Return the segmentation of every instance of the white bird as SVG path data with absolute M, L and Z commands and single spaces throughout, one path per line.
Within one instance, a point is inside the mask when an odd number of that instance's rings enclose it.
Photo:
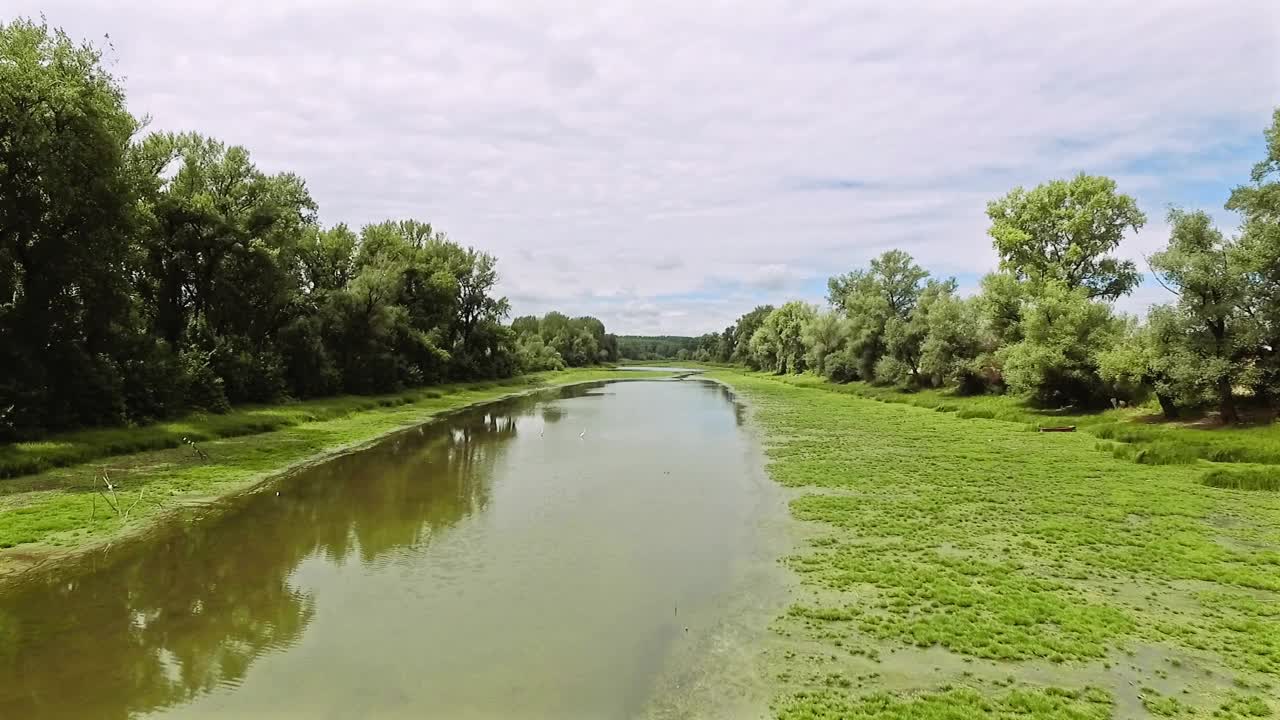
M 585 428 L 580 434 L 580 438 L 585 438 L 586 432 Z
M 540 437 L 543 437 L 545 433 L 545 428 L 540 428 Z

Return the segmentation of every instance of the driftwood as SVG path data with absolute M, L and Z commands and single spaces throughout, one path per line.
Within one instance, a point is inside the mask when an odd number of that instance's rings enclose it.
M 1073 425 L 1069 426 L 1045 427 L 1038 428 L 1040 432 L 1075 432 L 1077 428 Z

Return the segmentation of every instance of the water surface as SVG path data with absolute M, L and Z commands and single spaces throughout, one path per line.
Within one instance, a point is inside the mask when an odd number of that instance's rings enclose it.
M 396 435 L 372 448 L 292 475 L 205 517 L 176 522 L 152 537 L 0 590 L 0 718 L 493 718 L 628 718 L 665 706 L 709 646 L 725 644 L 715 634 L 753 588 L 744 586 L 759 556 L 759 529 L 775 506 L 739 408 L 723 387 L 703 381 L 637 381 L 571 388 L 487 406 Z

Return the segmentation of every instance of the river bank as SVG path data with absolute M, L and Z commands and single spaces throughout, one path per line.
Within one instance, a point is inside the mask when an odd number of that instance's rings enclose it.
M 1280 678 L 1280 525 L 1280 498 L 1273 493 L 1229 490 L 1203 485 L 1199 464 L 1146 465 L 1115 455 L 1087 433 L 1037 433 L 1024 422 L 966 417 L 726 368 L 707 372 L 747 399 L 764 437 L 770 477 L 793 492 L 790 511 L 803 527 L 800 549 L 784 561 L 798 582 L 793 606 L 774 623 L 775 640 L 763 649 L 776 686 L 773 713 L 784 720 L 831 718 L 965 717 L 1009 713 L 1031 718 L 1182 716 L 1246 717 L 1277 712 L 1274 689 Z
M 380 398 L 340 398 L 231 412 L 227 415 L 191 416 L 182 421 L 155 426 L 107 431 L 132 442 L 145 443 L 147 433 L 164 433 L 158 449 L 102 457 L 0 481 L 0 578 L 140 533 L 174 513 L 211 503 L 222 497 L 246 491 L 275 476 L 366 445 L 387 434 L 474 405 L 548 388 L 602 380 L 624 380 L 663 375 L 593 368 L 534 374 L 499 382 L 493 381 L 423 388 Z M 238 422 L 260 423 L 266 432 L 248 432 L 217 438 L 219 431 Z M 173 447 L 166 436 L 177 433 L 177 437 L 209 438 L 193 447 L 183 444 Z M 115 490 L 105 487 L 106 478 Z

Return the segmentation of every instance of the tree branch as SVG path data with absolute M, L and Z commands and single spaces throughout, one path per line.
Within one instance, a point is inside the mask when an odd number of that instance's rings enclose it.
M 1144 261 L 1152 275 L 1161 286 L 1172 294 L 1178 297 L 1181 297 L 1181 293 L 1173 289 L 1167 285 L 1160 275 L 1151 265 L 1149 260 L 1149 256 L 1144 255 L 1143 257 Z

